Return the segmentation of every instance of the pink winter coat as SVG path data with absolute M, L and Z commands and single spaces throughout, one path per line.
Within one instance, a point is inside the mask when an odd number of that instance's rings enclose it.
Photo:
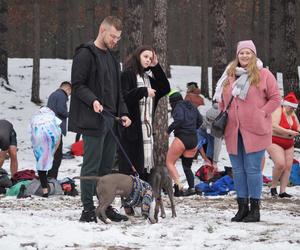
M 237 155 L 238 129 L 241 133 L 246 153 L 250 153 L 260 151 L 266 149 L 272 142 L 272 124 L 271 115 L 280 105 L 281 98 L 276 80 L 272 73 L 268 69 L 264 68 L 260 70 L 260 82 L 258 87 L 251 85 L 244 101 L 238 98 L 239 97 L 234 98 L 229 109 L 228 116 L 228 122 L 225 131 L 225 141 L 228 153 L 231 154 Z M 230 87 L 226 88 L 223 94 L 223 100 L 219 107 L 224 110 L 231 98 L 232 85 L 236 78 L 230 77 L 229 79 Z

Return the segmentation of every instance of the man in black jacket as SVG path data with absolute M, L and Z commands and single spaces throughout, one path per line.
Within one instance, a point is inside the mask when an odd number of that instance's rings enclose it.
M 66 128 L 66 122 L 68 115 L 68 111 L 67 104 L 69 95 L 70 97 L 71 91 L 71 83 L 66 81 L 61 83 L 60 88 L 55 91 L 49 96 L 47 104 L 47 108 L 48 106 L 62 122 L 60 126 L 62 131 L 61 140 L 60 138 L 60 143 L 54 155 L 54 157 L 52 167 L 48 172 L 47 177 L 57 179 L 58 174 L 58 170 L 61 164 L 63 153 L 63 144 L 62 135 L 66 136 L 67 131 Z
M 126 116 L 128 112 L 121 93 L 120 74 L 120 69 L 119 64 L 110 51 L 117 43 L 121 37 L 122 23 L 117 17 L 109 16 L 102 21 L 96 40 L 81 45 L 77 48 L 73 59 L 71 80 L 72 86 L 69 120 L 69 130 L 83 135 L 84 149 L 83 164 L 81 170 L 81 176 L 102 176 L 111 173 L 116 151 L 116 144 L 112 135 L 110 129 L 116 130 L 116 125 L 113 119 L 109 113 L 122 118 L 123 126 L 128 127 L 131 123 L 130 119 Z M 95 195 L 95 182 L 88 180 L 81 180 L 81 198 L 84 209 L 81 216 L 80 221 L 87 222 L 97 221 L 93 201 L 93 195 Z M 118 221 L 127 220 L 127 217 L 118 213 L 110 206 L 106 211 L 107 217 L 114 221 Z

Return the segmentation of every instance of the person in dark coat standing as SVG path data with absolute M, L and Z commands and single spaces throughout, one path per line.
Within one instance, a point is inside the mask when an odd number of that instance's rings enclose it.
M 62 135 L 66 136 L 67 131 L 66 126 L 68 114 L 68 109 L 67 105 L 68 99 L 71 93 L 71 83 L 67 81 L 61 83 L 60 88 L 55 91 L 49 96 L 47 104 L 47 107 L 51 109 L 55 114 L 62 122 L 60 125 L 62 133 L 59 146 L 58 147 L 54 155 L 54 157 L 52 167 L 48 172 L 47 177 L 57 179 L 58 173 L 59 168 L 61 164 L 63 153 L 63 144 Z
M 170 90 L 170 85 L 168 80 L 158 61 L 156 54 L 153 48 L 149 46 L 143 45 L 136 49 L 132 54 L 128 56 L 124 64 L 124 69 L 121 76 L 123 95 L 129 111 L 129 116 L 132 121 L 132 125 L 128 128 L 122 129 L 120 138 L 123 146 L 133 165 L 137 171 L 141 179 L 146 180 L 147 172 L 148 174 L 153 166 L 153 132 L 152 127 L 155 110 L 159 99 L 167 94 Z M 126 174 L 133 174 L 133 170 L 121 151 L 119 153 L 119 172 Z
M 77 48 L 73 59 L 71 79 L 72 87 L 68 128 L 71 131 L 82 134 L 83 138 L 84 146 L 83 164 L 81 170 L 81 176 L 102 176 L 111 173 L 116 151 L 116 143 L 111 131 L 116 131 L 116 124 L 114 119 L 111 115 L 121 117 L 122 125 L 127 127 L 132 123 L 127 115 L 128 111 L 121 91 L 120 70 L 120 66 L 110 50 L 115 47 L 121 36 L 122 24 L 121 20 L 113 16 L 109 16 L 104 19 L 100 25 L 99 32 L 96 40 L 81 45 Z M 80 218 L 81 222 L 97 222 L 93 200 L 95 193 L 96 182 L 88 180 L 81 180 L 81 199 L 84 209 Z M 110 205 L 106 211 L 107 217 L 114 221 L 128 220 L 127 217 L 118 213 Z

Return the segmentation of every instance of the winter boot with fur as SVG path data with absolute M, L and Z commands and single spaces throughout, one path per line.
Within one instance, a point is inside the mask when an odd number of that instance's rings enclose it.
M 233 222 L 239 222 L 243 221 L 244 218 L 248 215 L 249 211 L 249 199 L 247 198 L 237 198 L 238 207 L 238 211 L 236 215 L 230 220 Z
M 260 220 L 260 200 L 258 199 L 250 198 L 250 211 L 247 216 L 243 219 L 243 222 L 259 222 Z

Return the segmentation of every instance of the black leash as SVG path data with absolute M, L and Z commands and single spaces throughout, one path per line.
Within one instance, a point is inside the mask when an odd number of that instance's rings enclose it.
M 135 176 L 139 177 L 138 173 L 132 163 L 124 149 L 114 132 L 112 128 L 113 127 L 109 127 L 110 131 L 115 140 L 122 152 L 126 159 L 130 165 L 133 171 Z M 108 115 L 112 118 L 117 122 L 123 126 L 122 120 L 123 121 L 120 117 L 115 116 L 107 110 L 103 109 L 103 111 L 99 113 L 101 115 L 105 122 L 107 121 L 104 115 L 103 116 L 103 112 Z

